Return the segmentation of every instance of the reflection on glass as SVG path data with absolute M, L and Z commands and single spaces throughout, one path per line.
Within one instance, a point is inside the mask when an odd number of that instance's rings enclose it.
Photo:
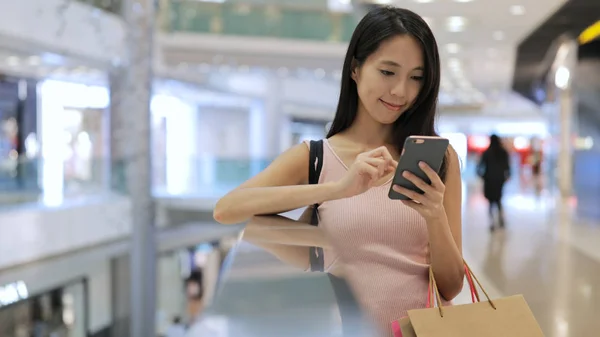
M 198 322 L 198 329 L 194 326 L 190 329 L 190 336 L 205 337 L 204 333 L 191 334 L 191 331 L 200 331 L 201 324 L 211 325 L 215 326 L 216 322 L 226 323 L 228 336 L 236 336 L 240 335 L 268 337 L 283 336 L 341 336 L 340 331 L 344 330 L 344 336 L 369 336 L 373 335 L 364 323 L 361 311 L 343 277 L 343 265 L 339 260 L 329 266 L 329 273 L 309 272 L 309 248 L 318 246 L 331 253 L 332 247 L 327 236 L 320 228 L 304 223 L 311 210 L 307 208 L 297 220 L 278 215 L 253 217 L 244 230 L 240 242 L 234 250 L 229 267 L 224 272 L 217 294 Z

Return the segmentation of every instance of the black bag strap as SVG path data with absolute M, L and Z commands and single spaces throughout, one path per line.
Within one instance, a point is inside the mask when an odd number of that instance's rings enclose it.
M 319 140 L 317 141 L 310 141 L 310 155 L 309 160 L 310 158 L 309 169 L 309 184 L 318 184 L 319 179 L 323 164 L 323 140 Z
M 319 179 L 323 165 L 323 140 L 316 141 L 310 141 L 309 170 L 309 184 L 318 184 Z M 311 271 L 324 272 L 324 266 L 323 249 L 320 247 L 310 247 L 309 252 L 310 263 Z M 318 227 L 318 204 L 314 204 L 312 211 L 310 224 Z

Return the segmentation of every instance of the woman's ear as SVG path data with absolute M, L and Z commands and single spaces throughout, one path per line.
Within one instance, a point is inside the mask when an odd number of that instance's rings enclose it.
M 353 58 L 351 65 L 351 78 L 356 82 L 358 78 L 358 74 L 359 66 L 357 60 Z

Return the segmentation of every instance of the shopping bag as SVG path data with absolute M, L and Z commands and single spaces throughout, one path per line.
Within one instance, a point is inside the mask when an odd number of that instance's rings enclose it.
M 397 321 L 393 322 L 392 327 L 393 332 L 395 337 L 418 337 L 411 324 L 410 319 L 409 317 L 405 317 L 403 318 L 402 318 Z
M 434 276 L 431 268 L 429 273 L 430 281 L 430 288 L 433 292 L 433 296 L 428 295 L 428 308 L 408 311 L 408 317 L 395 321 L 392 325 L 395 337 L 503 337 L 507 336 L 514 337 L 544 337 L 543 333 L 523 296 L 518 295 L 491 300 L 483 287 L 470 268 L 465 264 L 467 280 L 471 289 L 473 304 L 468 304 L 452 306 L 443 306 Z M 473 279 L 485 295 L 487 301 L 481 301 Z M 433 305 L 434 297 L 437 307 Z
M 394 337 L 418 337 L 411 323 L 410 318 L 407 316 L 396 321 L 392 322 L 392 329 Z M 465 271 L 465 275 L 467 279 L 473 304 L 479 301 L 479 295 L 475 286 L 474 285 L 473 280 L 468 271 L 466 264 L 464 265 Z M 432 282 L 431 278 L 430 278 L 427 296 L 426 308 L 430 308 L 434 306 L 433 301 L 434 301 L 433 292 Z

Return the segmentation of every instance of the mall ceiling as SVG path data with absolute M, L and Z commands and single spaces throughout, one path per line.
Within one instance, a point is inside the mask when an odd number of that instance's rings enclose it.
M 534 94 L 537 88 L 539 88 L 548 69 L 548 65 L 544 63 L 547 54 L 555 41 L 562 36 L 570 36 L 576 39 L 582 31 L 600 19 L 600 1 L 596 0 L 569 0 L 560 8 L 522 41 L 518 46 L 517 51 L 516 64 L 513 79 L 513 90 L 534 102 L 539 103 Z
M 380 1 L 370 0 L 369 2 L 392 4 L 408 8 L 424 16 L 433 29 L 439 44 L 443 62 L 443 91 L 448 97 L 448 101 L 462 109 L 464 102 L 469 103 L 473 98 L 478 104 L 481 93 L 485 95 L 486 105 L 494 105 L 494 111 L 521 110 L 514 107 L 520 105 L 510 95 L 516 45 L 532 30 L 563 4 L 565 0 L 520 0 L 508 3 L 504 0 L 398 0 Z M 333 85 L 338 85 L 340 75 L 339 70 L 345 49 L 343 44 L 303 41 L 308 45 L 315 45 L 319 48 L 305 48 L 299 40 L 277 40 L 276 49 L 268 50 L 263 42 L 256 45 L 257 39 L 240 40 L 234 37 L 210 34 L 216 41 L 193 34 L 184 39 L 181 35 L 176 40 L 172 34 L 160 34 L 157 44 L 161 46 L 162 62 L 156 65 L 155 71 L 163 77 L 203 85 L 212 77 L 229 78 L 231 74 L 242 75 L 255 72 L 262 76 L 287 76 L 302 79 L 310 76 L 308 83 L 314 79 L 327 80 Z M 15 75 L 72 79 L 97 83 L 106 82 L 106 71 L 100 67 L 39 51 L 0 51 L 0 70 Z M 352 1 L 356 8 L 367 0 Z M 318 57 L 306 53 L 319 49 Z M 331 2 L 349 3 L 349 0 L 327 0 Z M 306 0 L 308 4 L 322 0 Z M 280 1 L 290 3 L 296 0 Z M 230 89 L 218 87 L 223 91 Z M 229 83 L 238 83 L 230 79 Z M 234 46 L 236 53 L 231 52 Z
M 439 100 L 462 109 L 466 103 L 484 107 L 486 111 L 490 105 L 495 110 L 514 110 L 528 100 L 511 93 L 511 87 L 516 47 L 525 36 L 563 4 L 567 0 L 520 0 L 513 2 L 502 0 L 384 0 L 328 0 L 327 3 L 331 10 L 333 2 L 339 5 L 351 3 L 350 9 L 357 12 L 357 17 L 371 6 L 384 4 L 400 6 L 414 11 L 423 16 L 433 30 L 440 48 L 442 64 L 442 94 Z M 339 71 L 346 47 L 344 43 L 334 43 L 318 41 L 270 39 L 258 37 L 225 36 L 215 33 L 202 35 L 184 32 L 172 32 L 160 36 L 163 61 L 169 67 L 186 69 L 186 73 L 191 74 L 194 68 L 198 74 L 216 70 L 218 75 L 243 73 L 256 68 L 267 68 L 274 74 L 314 73 L 316 78 L 327 78 L 339 81 Z M 280 2 L 289 4 L 292 0 L 270 0 L 269 3 Z M 307 3 L 320 3 L 324 0 L 306 0 Z M 532 104 L 530 109 L 534 114 L 538 109 Z

